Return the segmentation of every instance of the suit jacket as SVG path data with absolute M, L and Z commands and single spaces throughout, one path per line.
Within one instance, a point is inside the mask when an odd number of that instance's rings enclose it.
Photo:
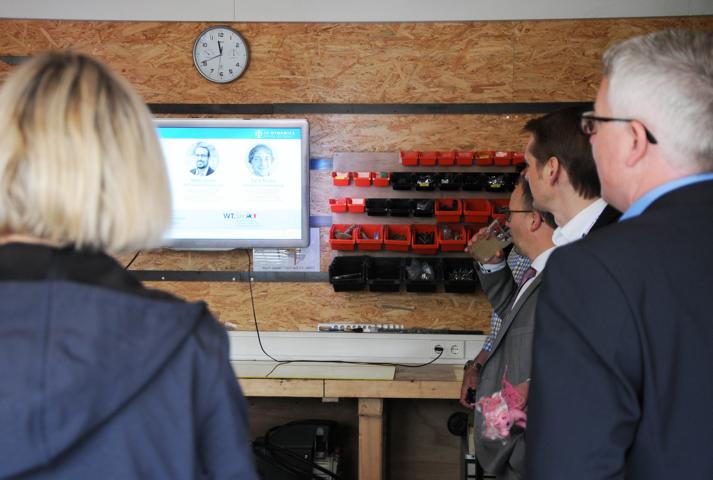
M 509 269 L 506 268 L 491 274 L 479 273 L 480 282 L 495 311 L 504 320 L 495 340 L 492 352 L 484 364 L 478 389 L 476 395 L 476 400 L 489 395 L 501 389 L 503 376 L 507 374 L 506 379 L 514 385 L 521 383 L 530 378 L 532 365 L 532 354 L 536 306 L 542 275 L 537 276 L 514 305 L 509 309 L 512 301 L 517 292 L 517 286 Z M 482 415 L 476 412 L 474 421 L 477 436 L 476 451 L 479 461 L 487 471 L 498 474 L 498 479 L 523 478 L 525 466 L 525 445 L 524 432 L 515 430 L 508 442 L 492 441 L 482 438 Z M 608 204 L 590 230 L 591 233 L 617 221 L 622 214 Z
M 530 377 L 535 314 L 535 308 L 542 276 L 538 275 L 528 286 L 514 305 L 509 308 L 517 292 L 517 287 L 508 267 L 493 273 L 478 273 L 482 287 L 495 310 L 502 319 L 502 324 L 494 343 L 492 352 L 483 365 L 480 382 L 476 391 L 476 401 L 501 389 L 503 376 L 514 385 L 524 382 Z M 476 436 L 476 454 L 479 461 L 486 471 L 494 473 L 500 478 L 520 478 L 524 475 L 525 459 L 524 431 L 515 428 L 506 442 L 488 440 L 483 437 L 483 416 L 476 410 L 474 421 Z
M 713 323 L 710 306 L 713 259 L 713 181 L 683 187 L 659 198 L 641 215 L 593 233 L 581 241 L 556 250 L 548 262 L 536 316 L 534 361 L 528 411 L 528 480 L 548 480 L 713 478 L 713 417 L 708 413 L 713 403 Z

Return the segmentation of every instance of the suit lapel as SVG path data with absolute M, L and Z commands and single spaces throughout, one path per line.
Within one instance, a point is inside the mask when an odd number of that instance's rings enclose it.
M 617 222 L 619 218 L 622 214 L 612 206 L 607 205 L 595 222 L 590 230 L 590 232 L 606 226 Z
M 493 348 L 489 358 L 493 357 L 493 354 L 521 308 L 532 294 L 538 289 L 542 279 L 542 274 L 537 275 L 520 297 L 507 313 L 504 319 L 500 329 L 493 345 Z

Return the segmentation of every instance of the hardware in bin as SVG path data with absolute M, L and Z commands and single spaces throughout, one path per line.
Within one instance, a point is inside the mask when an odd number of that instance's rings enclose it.
M 415 252 L 422 254 L 436 254 L 438 250 L 438 246 L 436 232 L 436 225 L 420 224 L 412 225 L 411 249 Z
M 384 234 L 383 236 L 384 226 L 380 224 L 363 224 L 358 226 L 356 234 L 356 243 L 360 251 L 361 250 L 381 250 L 383 245 Z
M 458 199 L 444 198 L 446 199 L 437 199 L 435 203 L 435 215 L 438 222 L 445 223 L 451 223 L 458 222 L 462 213 L 462 201 Z
M 334 224 L 330 227 L 329 240 L 331 249 L 336 250 L 355 250 L 356 231 L 357 225 L 349 224 Z
M 411 243 L 411 226 L 403 224 L 388 224 L 384 226 L 384 246 L 386 250 L 395 251 L 408 251 Z
M 456 251 L 463 252 L 467 241 L 468 240 L 466 230 L 464 226 L 460 224 L 443 224 L 438 226 L 438 241 L 441 252 L 452 251 Z

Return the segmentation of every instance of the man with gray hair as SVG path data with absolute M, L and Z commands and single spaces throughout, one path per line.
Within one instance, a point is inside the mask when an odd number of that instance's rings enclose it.
M 713 318 L 710 309 L 713 249 L 705 247 L 713 240 L 713 32 L 664 31 L 633 38 L 611 47 L 604 55 L 603 78 L 593 111 L 581 116 L 581 129 L 589 135 L 605 201 L 625 212 L 620 222 L 556 251 L 548 263 L 536 313 L 532 383 L 529 400 L 527 443 L 528 480 L 713 478 L 713 417 L 707 413 L 713 402 Z

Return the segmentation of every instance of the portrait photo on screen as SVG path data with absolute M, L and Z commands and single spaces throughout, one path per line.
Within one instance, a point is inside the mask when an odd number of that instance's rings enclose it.
M 203 141 L 199 141 L 192 145 L 189 153 L 191 170 L 189 170 L 192 175 L 199 176 L 210 176 L 215 172 L 219 159 L 214 146 Z
M 261 177 L 267 177 L 271 176 L 273 170 L 276 166 L 276 160 L 272 149 L 267 145 L 263 143 L 260 143 L 251 148 L 247 157 L 248 167 L 253 175 Z

